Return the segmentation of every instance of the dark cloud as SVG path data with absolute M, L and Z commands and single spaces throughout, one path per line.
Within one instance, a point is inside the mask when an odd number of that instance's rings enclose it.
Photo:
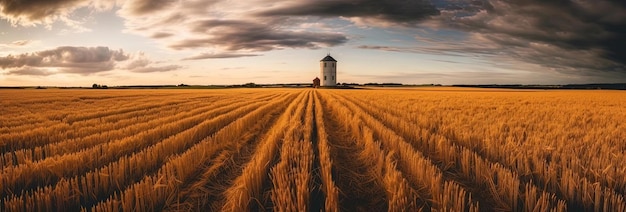
M 89 74 L 99 72 L 112 70 L 117 62 L 126 60 L 130 57 L 121 50 L 112 50 L 107 47 L 77 47 L 65 46 L 54 49 L 17 55 L 9 55 L 4 57 L 0 57 L 0 67 L 3 69 L 18 69 L 29 68 L 33 69 L 42 68 L 55 68 L 62 72 L 68 73 Z
M 186 58 L 182 59 L 185 60 L 196 60 L 211 59 L 215 59 L 232 58 L 247 57 L 260 56 L 260 54 L 250 54 L 230 53 L 219 53 L 215 54 L 211 53 L 205 53 L 203 54 L 202 54 Z
M 164 9 L 170 6 L 178 0 L 127 0 L 123 6 L 123 10 L 133 15 L 144 15 Z
M 40 23 L 46 19 L 53 19 L 59 16 L 63 16 L 77 8 L 88 5 L 90 1 L 80 0 L 0 0 L 0 18 L 8 20 L 15 24 L 25 24 Z
M 153 34 L 149 37 L 157 39 L 161 38 L 165 38 L 170 37 L 174 35 L 173 33 L 162 32 L 158 32 Z
M 486 68 L 498 68 L 506 70 L 532 72 L 538 73 L 543 72 L 556 72 L 567 75 L 573 75 L 585 77 L 594 77 L 594 80 L 607 81 L 614 82 L 616 78 L 620 79 L 626 78 L 626 73 L 605 68 L 615 66 L 616 63 L 607 59 L 599 57 L 598 51 L 582 50 L 565 50 L 553 45 L 538 43 L 523 43 L 512 37 L 504 37 L 496 38 L 478 33 L 472 33 L 469 37 L 463 40 L 446 41 L 423 39 L 420 41 L 429 44 L 424 46 L 397 46 L 363 45 L 357 47 L 362 49 L 435 55 L 440 55 L 448 57 L 456 57 L 464 60 L 471 58 L 484 64 Z M 496 39 L 502 42 L 491 42 L 490 39 Z M 506 42 L 508 45 L 501 44 Z
M 177 42 L 170 46 L 171 48 L 180 49 L 206 47 L 220 47 L 229 51 L 245 50 L 250 51 L 265 51 L 284 48 L 318 48 L 328 46 L 333 46 L 345 43 L 348 39 L 345 35 L 337 33 L 294 31 L 285 30 L 266 24 L 262 24 L 257 22 L 234 20 L 206 20 L 195 22 L 190 30 L 196 33 L 209 35 L 204 38 L 188 39 Z
M 272 9 L 268 11 L 261 12 L 260 15 L 267 16 L 310 16 L 333 17 L 359 17 L 380 19 L 400 23 L 412 23 L 434 15 L 438 15 L 439 11 L 427 0 L 388 0 L 384 1 L 378 0 L 345 0 L 319 1 L 302 0 L 288 3 L 288 6 Z
M 526 62 L 539 64 L 557 71 L 590 75 L 607 73 L 626 74 L 626 44 L 623 40 L 626 36 L 626 7 L 624 1 L 596 0 L 581 0 L 577 1 L 557 0 L 552 1 L 538 0 L 512 1 L 498 0 L 486 0 L 482 1 L 450 1 L 437 19 L 441 21 L 441 27 L 449 27 L 475 33 L 480 33 L 488 40 L 494 43 L 502 52 Z

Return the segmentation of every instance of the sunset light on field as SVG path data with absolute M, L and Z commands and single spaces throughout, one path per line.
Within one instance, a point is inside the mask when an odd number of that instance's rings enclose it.
M 467 212 L 490 211 L 626 211 L 626 0 L 153 0 L 0 0 L 0 211 L 81 211 L 104 212 L 137 211 L 454 211 Z

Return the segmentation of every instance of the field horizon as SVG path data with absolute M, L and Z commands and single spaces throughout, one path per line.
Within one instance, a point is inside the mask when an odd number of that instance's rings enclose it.
M 409 88 L 432 87 L 447 87 L 470 88 L 491 88 L 496 89 L 500 88 L 511 89 L 532 89 L 555 90 L 589 90 L 593 89 L 616 90 L 626 90 L 626 83 L 596 83 L 574 84 L 452 84 L 448 85 L 436 84 L 414 84 L 392 83 L 371 83 L 340 83 L 336 86 L 324 87 L 320 88 L 365 88 L 388 87 L 405 87 Z M 211 85 L 182 84 L 143 85 L 120 85 L 110 86 L 98 84 L 94 84 L 91 86 L 5 86 L 0 86 L 0 89 L 209 89 L 232 88 L 302 88 L 313 87 L 313 83 L 287 83 L 265 84 L 258 84 L 250 82 L 251 83 L 237 84 Z

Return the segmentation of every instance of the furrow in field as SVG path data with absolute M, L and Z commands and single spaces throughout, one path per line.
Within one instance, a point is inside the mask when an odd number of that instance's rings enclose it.
M 394 123 L 388 121 L 391 115 L 385 111 L 375 110 L 369 105 L 359 102 L 344 95 L 340 95 L 343 101 L 350 104 L 357 114 L 367 114 L 363 120 L 368 124 L 376 126 L 375 129 L 379 129 L 377 133 L 379 137 L 385 136 L 384 140 L 397 142 L 401 146 L 398 148 L 414 148 L 424 157 L 428 157 L 447 179 L 458 182 L 463 185 L 465 189 L 473 194 L 475 198 L 481 201 L 481 206 L 487 208 L 506 210 L 513 210 L 517 208 L 518 196 L 512 196 L 508 202 L 502 200 L 496 188 L 489 187 L 495 184 L 487 179 L 483 182 L 476 179 L 491 178 L 487 173 L 476 173 L 471 171 L 482 169 L 467 169 L 474 166 L 467 161 L 454 160 L 454 158 L 460 158 L 461 153 L 455 146 L 439 145 L 440 149 L 427 149 L 421 146 L 415 146 L 415 137 L 408 138 L 400 136 L 413 133 L 410 127 L 406 127 L 407 123 L 398 124 L 399 120 Z M 515 183 L 509 187 L 513 192 L 503 191 L 500 193 L 506 193 L 507 197 L 518 194 L 520 185 Z M 476 159 L 480 160 L 480 157 L 468 157 L 471 159 Z M 489 191 L 487 192 L 478 192 L 480 191 Z M 484 163 L 482 167 L 486 167 Z
M 438 210 L 478 210 L 477 206 L 467 188 L 455 182 L 454 176 L 447 175 L 443 172 L 427 158 L 419 152 L 415 151 L 408 143 L 398 136 L 394 132 L 375 120 L 368 114 L 352 103 L 348 101 L 340 95 L 324 93 L 331 96 L 330 98 L 336 98 L 337 106 L 345 114 L 351 114 L 352 129 L 369 129 L 372 139 L 377 138 L 380 144 L 394 163 L 398 163 L 398 167 L 407 177 L 412 186 L 418 191 L 422 191 L 419 196 L 423 199 L 427 199 L 432 208 Z M 480 206 L 485 206 L 485 202 L 481 202 Z
M 258 140 L 265 136 L 270 132 L 268 127 L 275 123 L 278 117 L 284 110 L 287 106 L 287 103 L 293 99 L 288 99 L 285 101 L 280 100 L 283 104 L 278 105 L 271 111 L 259 118 L 253 126 L 245 126 L 246 130 L 239 133 L 231 132 L 239 137 L 228 141 L 217 141 L 218 143 L 225 144 L 216 157 L 211 159 L 206 163 L 201 165 L 197 172 L 190 177 L 191 181 L 181 185 L 180 191 L 175 199 L 169 199 L 165 207 L 165 211 L 217 211 L 222 207 L 224 199 L 222 194 L 231 184 L 233 179 L 241 174 L 242 169 L 249 160 L 258 147 Z
M 250 160 L 245 166 L 240 176 L 236 177 L 231 186 L 224 192 L 225 198 L 225 202 L 221 209 L 225 211 L 238 211 L 261 210 L 265 210 L 270 200 L 263 197 L 264 192 L 269 190 L 271 186 L 267 174 L 276 161 L 278 150 L 282 144 L 282 140 L 288 132 L 286 130 L 290 122 L 295 119 L 300 120 L 304 111 L 306 92 L 300 92 L 298 98 L 290 104 L 278 120 L 271 128 L 269 134 L 261 140 L 258 148 Z
M 372 107 L 355 104 L 354 100 L 350 100 L 346 97 L 342 95 L 344 101 L 351 104 L 355 110 L 359 110 L 358 114 L 368 114 L 365 120 L 372 125 L 376 125 L 375 129 L 385 129 L 378 132 L 379 136 L 383 136 L 385 140 L 394 140 L 405 147 L 399 148 L 416 148 L 426 157 L 430 158 L 439 169 L 443 171 L 444 177 L 465 185 L 466 190 L 470 191 L 475 197 L 481 201 L 481 206 L 488 208 L 499 210 L 522 210 L 527 207 L 538 205 L 548 208 L 560 208 L 564 207 L 563 202 L 556 199 L 553 194 L 543 193 L 541 194 L 551 198 L 544 198 L 540 196 L 523 195 L 522 203 L 526 202 L 530 202 L 534 203 L 530 205 L 519 204 L 520 198 L 519 194 L 522 190 L 524 185 L 516 178 L 516 174 L 498 164 L 491 164 L 480 157 L 467 150 L 449 143 L 442 144 L 442 140 L 438 140 L 438 144 L 431 144 L 437 149 L 429 149 L 411 146 L 406 144 L 411 144 L 396 132 L 390 133 L 384 132 L 392 129 L 401 130 L 410 128 L 402 128 L 408 124 L 391 126 L 391 128 L 384 124 L 393 125 L 392 122 L 383 123 L 383 121 L 375 118 L 373 114 L 386 114 L 385 118 L 389 119 L 389 115 L 383 111 L 371 111 Z M 536 186 L 531 186 L 532 189 L 538 190 Z M 492 180 L 497 177 L 498 181 Z
M 3 174 L 0 179 L 3 194 L 20 194 L 22 190 L 26 190 L 40 186 L 53 184 L 64 177 L 69 177 L 83 173 L 103 166 L 119 158 L 148 147 L 157 143 L 164 139 L 184 131 L 208 119 L 219 119 L 226 116 L 232 119 L 238 118 L 227 113 L 243 106 L 240 104 L 233 104 L 203 112 L 200 114 L 160 126 L 154 128 L 136 135 L 119 140 L 102 144 L 96 146 L 79 152 L 47 158 L 41 161 L 34 163 L 29 163 L 3 169 Z M 222 126 L 212 126 L 211 131 L 215 131 Z M 253 109 L 253 105 L 244 106 L 243 108 Z
M 22 164 L 26 162 L 36 162 L 36 161 L 62 154 L 67 154 L 79 151 L 102 143 L 119 139 L 151 129 L 157 126 L 166 124 L 210 110 L 213 108 L 218 108 L 226 105 L 233 104 L 231 99 L 215 100 L 215 102 L 198 104 L 197 102 L 189 102 L 188 104 L 171 106 L 170 110 L 160 111 L 151 116 L 145 116 L 119 121 L 122 125 L 118 124 L 108 127 L 103 128 L 97 127 L 100 132 L 84 137 L 65 141 L 31 149 L 10 152 L 0 156 L 0 168 Z M 276 97 L 275 95 L 269 95 L 262 98 L 252 98 L 257 101 L 264 101 L 268 99 Z M 246 102 L 240 102 L 241 106 Z
M 272 188 L 269 193 L 272 205 L 275 211 L 311 211 L 312 178 L 312 168 L 314 157 L 312 142 L 312 124 L 313 120 L 312 107 L 312 91 L 306 91 L 307 97 L 303 104 L 306 104 L 305 112 L 300 119 L 292 119 L 285 135 L 280 151 L 279 161 L 271 168 L 269 173 L 272 184 Z
M 17 110 L 11 110 L 4 107 L 0 112 L 0 129 L 0 134 L 9 134 L 15 132 L 19 132 L 31 129 L 34 129 L 42 127 L 52 125 L 53 121 L 44 117 L 39 113 L 33 113 L 29 111 Z
M 101 125 L 93 127 L 71 127 L 76 130 L 69 130 L 71 133 L 82 134 L 82 136 L 57 142 L 50 143 L 32 148 L 11 151 L 0 155 L 0 169 L 9 166 L 14 166 L 28 162 L 33 162 L 57 155 L 62 154 L 66 154 L 74 152 L 111 140 L 115 140 L 123 138 L 139 132 L 144 131 L 158 125 L 168 123 L 163 119 L 158 118 L 172 116 L 180 112 L 177 108 L 179 106 L 172 106 L 160 111 L 153 110 L 153 114 L 144 114 L 135 118 L 121 120 L 115 123 L 104 123 Z M 137 126 L 143 126 L 142 128 Z
M 12 199 L 9 203 L 16 207 L 15 203 L 22 199 L 31 200 L 35 199 L 40 200 L 37 204 L 52 204 L 53 207 L 66 209 L 71 208 L 78 209 L 81 207 L 90 207 L 95 203 L 113 194 L 113 192 L 121 190 L 154 172 L 156 168 L 162 165 L 168 158 L 173 157 L 202 141 L 214 131 L 221 128 L 229 123 L 232 123 L 240 117 L 259 107 L 262 103 L 258 103 L 236 109 L 229 113 L 223 116 L 203 122 L 189 130 L 182 132 L 159 143 L 130 156 L 124 157 L 117 161 L 103 168 L 86 174 L 80 177 L 75 177 L 67 179 L 63 179 L 52 189 L 39 189 L 35 191 L 30 195 L 22 196 Z M 77 196 L 59 201 L 58 199 L 54 201 L 55 197 L 60 194 L 68 195 L 74 192 L 82 193 L 80 198 Z M 73 189 L 67 190 L 68 187 Z
M 233 141 L 241 139 L 247 136 L 241 133 L 251 128 L 261 119 L 274 110 L 289 102 L 293 101 L 295 95 L 291 95 L 286 99 L 278 99 L 268 104 L 259 107 L 251 113 L 248 113 L 233 123 L 223 128 L 212 136 L 204 140 L 184 153 L 171 159 L 164 165 L 159 170 L 156 175 L 147 176 L 139 182 L 126 188 L 123 192 L 118 195 L 114 195 L 105 201 L 99 203 L 91 209 L 95 211 L 103 211 L 120 210 L 128 211 L 163 210 L 168 203 L 176 202 L 177 194 L 185 186 L 185 182 L 190 182 L 194 181 L 193 177 L 197 175 L 201 168 L 213 159 L 219 157 L 219 153 L 230 145 L 233 145 Z
M 163 102 L 160 96 L 153 97 L 136 100 L 128 100 L 127 105 L 116 105 L 110 108 L 120 108 L 122 109 L 108 109 L 102 112 L 102 108 L 109 108 L 96 102 L 90 111 L 81 111 L 81 106 L 69 105 L 63 108 L 70 107 L 75 110 L 64 110 L 68 113 L 58 120 L 50 121 L 50 123 L 37 128 L 29 127 L 27 132 L 15 131 L 17 133 L 4 134 L 0 135 L 0 152 L 14 151 L 22 149 L 30 149 L 44 145 L 51 144 L 67 139 L 79 138 L 85 136 L 84 132 L 90 127 L 97 131 L 90 131 L 86 134 L 92 134 L 121 127 L 117 124 L 110 125 L 109 123 L 118 121 L 118 120 L 139 115 L 137 112 L 158 111 L 165 107 L 182 106 L 194 102 L 185 100 L 180 96 L 176 96 L 172 98 L 164 98 L 168 101 Z M 260 95 L 252 99 L 262 99 L 268 97 L 268 95 Z M 82 129 L 77 132 L 71 129 Z M 220 98 L 222 101 L 226 98 Z
M 314 109 L 312 112 L 314 113 L 313 130 L 314 136 L 312 136 L 314 147 L 315 156 L 317 165 L 314 165 L 314 172 L 315 176 L 314 180 L 319 187 L 317 189 L 322 191 L 324 200 L 323 204 L 324 208 L 311 208 L 316 211 L 323 210 L 333 212 L 339 211 L 339 190 L 335 181 L 335 173 L 333 173 L 335 166 L 331 157 L 329 141 L 329 135 L 327 127 L 324 110 L 317 91 L 314 91 Z M 316 204 L 321 205 L 318 199 Z M 315 205 L 316 200 L 312 200 Z
M 590 210 L 597 207 L 604 208 L 626 207 L 626 203 L 621 195 L 606 187 L 591 181 L 564 167 L 544 162 L 540 162 L 531 166 L 509 163 L 505 161 L 520 161 L 520 159 L 513 160 L 505 158 L 485 157 L 486 151 L 475 152 L 474 149 L 499 149 L 510 154 L 495 154 L 526 158 L 521 160 L 526 162 L 537 161 L 529 156 L 517 153 L 520 148 L 503 148 L 511 146 L 493 147 L 488 147 L 478 144 L 470 147 L 463 145 L 464 142 L 456 142 L 441 134 L 420 127 L 397 116 L 393 115 L 384 110 L 370 111 L 369 114 L 386 114 L 378 119 L 386 121 L 387 126 L 391 126 L 406 138 L 413 141 L 414 146 L 438 161 L 443 161 L 450 172 L 456 172 L 463 177 L 480 183 L 480 186 L 472 186 L 480 190 L 485 189 L 504 197 L 510 206 L 519 210 L 541 206 L 558 208 L 563 211 L 566 203 L 568 208 L 583 208 Z M 362 109 L 374 110 L 370 105 L 366 106 L 361 102 Z M 539 173 L 522 177 L 518 172 L 525 173 Z M 590 196 L 580 195 L 580 190 L 586 190 Z M 451 150 L 446 152 L 457 152 L 444 154 L 446 148 Z M 527 169 L 536 166 L 539 170 Z M 561 175 L 560 179 L 552 178 Z
M 80 126 L 72 126 L 72 122 L 85 121 L 91 119 L 99 119 L 107 116 L 132 112 L 139 110 L 145 110 L 152 109 L 174 103 L 174 102 L 168 102 L 164 104 L 156 104 L 147 102 L 143 105 L 138 106 L 132 105 L 121 105 L 122 109 L 101 112 L 102 108 L 94 108 L 93 111 L 82 111 L 77 108 L 71 112 L 83 116 L 83 119 L 72 121 L 67 121 L 68 117 L 64 118 L 67 120 L 53 120 L 50 124 L 36 128 L 31 128 L 26 131 L 14 131 L 15 133 L 4 134 L 0 135 L 0 152 L 3 153 L 24 149 L 33 148 L 62 141 L 62 140 L 71 138 L 73 130 L 71 130 Z M 175 102 L 180 103 L 180 101 Z
M 373 163 L 376 160 L 372 158 L 365 158 L 367 154 L 360 135 L 354 135 L 353 130 L 349 129 L 353 120 L 346 120 L 348 114 L 343 114 L 347 111 L 340 110 L 336 105 L 335 99 L 329 98 L 320 91 L 320 104 L 324 111 L 323 116 L 324 121 L 328 129 L 328 144 L 331 158 L 336 171 L 333 176 L 339 192 L 338 197 L 338 203 L 340 210 L 353 211 L 387 211 L 389 208 L 389 202 L 386 193 L 386 188 L 382 182 L 381 170 L 376 170 Z

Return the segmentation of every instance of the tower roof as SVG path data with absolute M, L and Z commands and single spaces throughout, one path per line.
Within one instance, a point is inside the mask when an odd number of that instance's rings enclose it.
M 320 61 L 330 61 L 337 62 L 334 58 L 329 55 L 331 54 L 329 54 Z

